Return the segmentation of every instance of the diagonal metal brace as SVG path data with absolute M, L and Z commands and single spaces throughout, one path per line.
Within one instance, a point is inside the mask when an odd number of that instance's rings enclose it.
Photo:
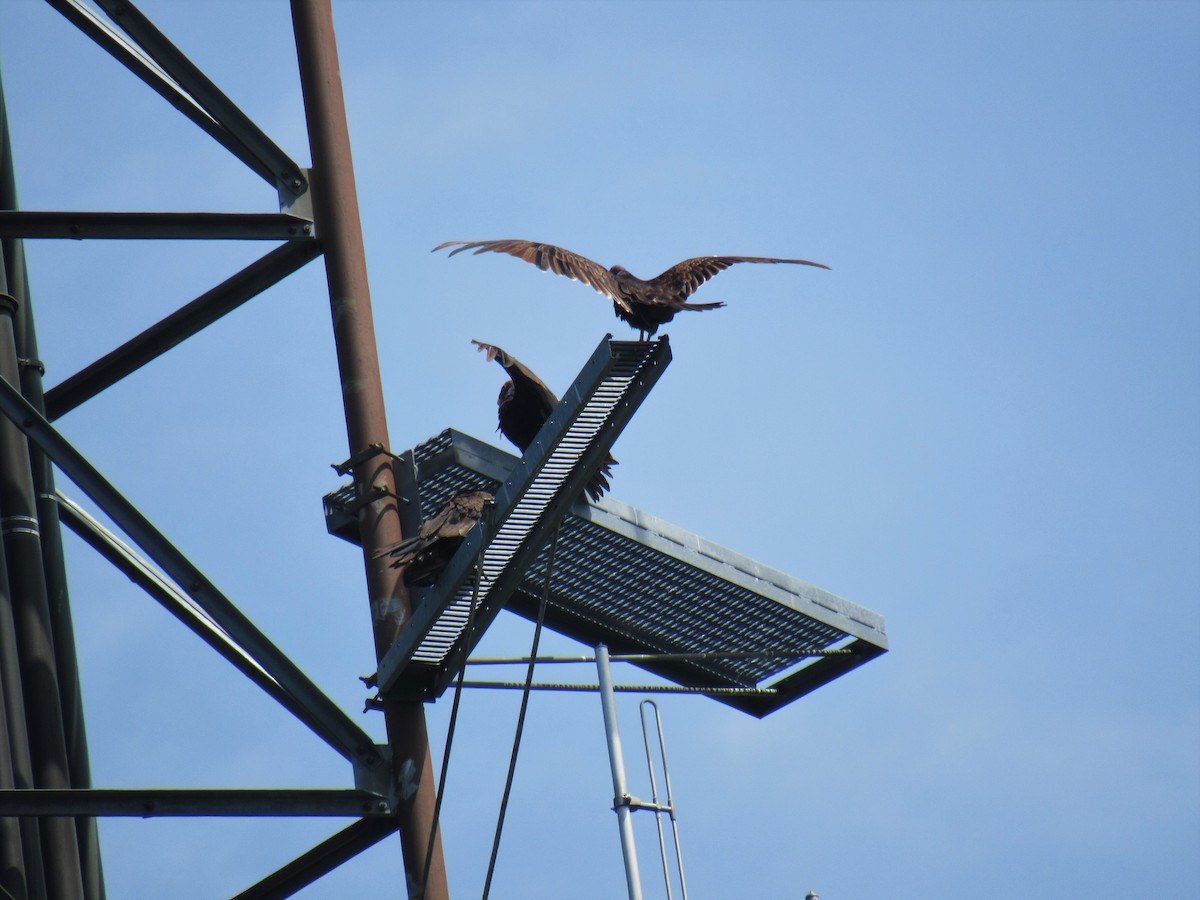
M 368 735 L 305 675 L 293 661 L 269 640 L 194 564 L 142 515 L 140 511 L 95 469 L 6 379 L 0 376 L 0 414 L 6 416 L 106 513 L 174 583 L 286 692 L 307 709 L 307 719 L 319 724 L 321 736 L 349 760 L 371 766 L 382 763 L 378 750 Z
M 296 164 L 129 0 L 94 0 L 132 40 L 132 44 L 92 11 L 92 7 L 79 0 L 48 0 L 49 4 L 182 113 L 194 122 L 261 177 L 278 188 L 281 198 L 300 196 L 308 190 L 308 178 L 304 170 Z
M 606 335 L 496 495 L 491 524 L 468 535 L 433 588 L 412 588 L 413 616 L 381 662 L 377 675 L 381 695 L 434 699 L 444 690 L 452 676 L 446 662 L 464 639 L 468 653 L 515 590 L 569 508 L 602 465 L 616 439 L 672 359 L 667 338 L 651 342 L 613 341 Z M 475 626 L 468 638 L 464 638 L 481 544 L 483 548 Z
M 53 421 L 150 362 L 275 284 L 322 253 L 320 243 L 314 239 L 287 242 L 143 331 L 138 335 L 50 389 L 45 396 L 47 418 Z

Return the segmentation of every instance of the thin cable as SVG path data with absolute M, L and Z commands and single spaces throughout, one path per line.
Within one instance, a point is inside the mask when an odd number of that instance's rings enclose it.
M 763 688 L 707 686 L 617 684 L 612 686 L 614 691 L 619 692 L 708 695 L 715 696 L 778 696 L 778 690 L 770 687 Z M 463 687 L 471 689 L 535 690 L 572 692 L 596 692 L 600 690 L 600 685 L 593 683 L 562 682 L 558 683 L 535 683 L 488 681 L 463 681 Z
M 481 541 L 476 564 L 475 576 L 470 604 L 462 642 L 460 646 L 458 672 L 439 778 L 435 804 L 420 885 L 420 893 L 417 900 L 423 900 L 434 853 L 435 839 L 439 823 L 449 763 L 462 691 L 468 653 L 470 649 L 482 570 L 483 553 L 486 548 L 486 542 Z
M 506 811 L 514 776 L 524 723 L 536 661 L 538 647 L 547 605 L 560 527 L 556 526 L 550 548 L 543 590 L 538 612 L 518 719 L 512 752 L 502 799 L 486 878 L 481 900 L 487 900 L 497 858 Z

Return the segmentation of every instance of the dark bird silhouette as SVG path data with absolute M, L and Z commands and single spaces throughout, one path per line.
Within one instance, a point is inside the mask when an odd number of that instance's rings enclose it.
M 498 430 L 523 452 L 528 448 L 559 401 L 556 395 L 526 366 L 497 346 L 473 340 L 478 350 L 486 352 L 488 361 L 497 361 L 511 377 L 502 387 L 498 399 Z M 609 454 L 600 469 L 584 488 L 591 500 L 598 500 L 610 487 L 611 468 L 619 463 Z
M 408 585 L 429 585 L 434 583 L 468 533 L 472 530 L 482 517 L 486 507 L 494 501 L 491 493 L 479 490 L 459 490 L 440 509 L 421 524 L 417 536 L 403 541 L 389 552 L 396 559 L 392 567 L 405 566 L 404 579 Z
M 455 245 L 449 256 L 465 251 L 506 253 L 539 267 L 584 283 L 612 300 L 615 314 L 639 332 L 639 340 L 654 335 L 659 326 L 671 321 L 679 310 L 702 311 L 724 307 L 723 302 L 691 303 L 687 300 L 700 286 L 720 272 L 737 263 L 781 263 L 805 265 L 828 269 L 824 264 L 806 260 L 742 256 L 707 256 L 688 259 L 673 266 L 653 279 L 641 280 L 617 264 L 608 269 L 592 260 L 560 247 L 528 240 L 507 239 L 472 242 L 452 241 L 439 244 L 431 253 Z

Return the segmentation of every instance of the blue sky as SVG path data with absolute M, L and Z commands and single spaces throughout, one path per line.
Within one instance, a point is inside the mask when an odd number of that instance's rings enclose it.
M 833 268 L 735 267 L 696 295 L 727 309 L 680 316 L 669 328 L 675 361 L 619 441 L 613 496 L 884 614 L 891 652 L 762 722 L 702 698 L 662 699 L 690 891 L 694 897 L 822 898 L 1193 897 L 1200 887 L 1200 221 L 1200 6 L 1194 3 L 742 3 L 338 3 L 336 16 L 393 447 L 406 448 L 450 426 L 491 439 L 500 374 L 468 345 L 472 337 L 504 346 L 561 391 L 606 331 L 629 337 L 598 294 L 507 258 L 430 255 L 441 240 L 525 237 L 560 244 L 646 277 L 700 253 L 801 256 Z M 65 433 L 341 704 L 356 712 L 373 659 L 359 557 L 325 532 L 319 506 L 346 447 L 323 275 L 318 262 L 60 421 Z M 72 537 L 67 546 L 95 778 L 99 786 L 345 786 L 349 768 Z M 0 7 L 0 53 L 22 204 L 29 209 L 275 210 L 274 193 L 42 3 Z M 492 897 L 583 899 L 622 896 L 623 881 L 598 701 L 591 696 L 534 696 Z M 51 386 L 265 252 L 265 246 L 29 242 L 27 249 L 46 380 Z M 108 820 L 100 832 L 111 896 L 200 898 L 232 894 L 336 830 L 335 822 Z M 286 3 L 146 3 L 141 7 L 302 165 L 309 157 Z M 476 896 L 483 880 L 518 699 L 488 693 L 465 698 L 443 817 L 451 885 L 457 896 Z M 397 842 L 388 840 L 302 896 L 340 898 L 403 884 Z M 484 641 L 489 652 L 522 654 L 531 628 L 502 617 Z M 450 704 L 427 709 L 438 755 Z M 636 699 L 621 700 L 627 741 L 636 737 Z M 649 822 L 641 846 L 646 875 L 654 870 Z

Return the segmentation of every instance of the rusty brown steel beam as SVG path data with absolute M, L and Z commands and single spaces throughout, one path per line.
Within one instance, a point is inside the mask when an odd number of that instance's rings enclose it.
M 377 443 L 386 449 L 389 444 L 358 205 L 331 5 L 330 0 L 292 0 L 291 4 L 313 165 L 311 176 L 315 225 L 325 248 L 325 260 L 351 457 Z M 436 900 L 449 900 L 440 833 L 433 827 L 436 790 L 423 705 L 418 701 L 388 700 L 384 709 L 397 795 L 397 816 L 410 895 Z M 382 487 L 384 495 L 361 508 L 358 514 L 377 660 L 385 655 L 411 611 L 409 596 L 398 571 L 376 551 L 403 539 L 390 458 L 382 454 L 371 457 L 355 467 L 354 478 L 359 497 Z M 427 884 L 418 884 L 432 837 L 432 861 Z

